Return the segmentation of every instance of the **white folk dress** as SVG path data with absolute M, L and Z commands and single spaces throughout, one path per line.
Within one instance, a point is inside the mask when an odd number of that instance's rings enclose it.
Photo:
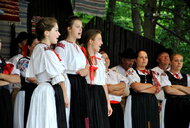
M 86 106 L 87 106 L 88 100 L 85 98 L 88 98 L 87 94 L 87 84 L 85 78 L 77 74 L 77 71 L 81 69 L 84 69 L 86 65 L 86 58 L 80 47 L 76 44 L 75 43 L 64 40 L 58 43 L 55 49 L 55 51 L 59 54 L 62 61 L 61 61 L 64 66 L 66 70 L 65 71 L 67 74 L 69 79 L 66 79 L 67 91 L 68 97 L 70 101 L 70 105 L 69 108 L 66 108 L 66 112 L 67 124 L 68 127 L 80 128 L 84 127 L 85 123 L 84 121 L 87 115 L 86 114 L 87 109 L 84 107 L 81 110 L 80 106 Z M 71 111 L 69 110 L 72 109 Z M 77 111 L 78 113 L 75 112 Z
M 90 77 L 91 72 L 86 77 L 87 82 L 89 86 L 88 85 L 89 94 L 90 112 L 90 128 L 109 128 L 109 124 L 108 113 L 106 95 L 103 86 L 104 85 L 106 85 L 106 72 L 105 61 L 100 53 L 96 53 L 94 58 L 96 59 L 97 64 L 92 66 L 97 67 L 97 69 L 98 70 L 94 71 L 94 80 L 91 80 Z
M 36 77 L 37 79 L 38 85 L 34 91 L 32 96 L 26 128 L 57 128 L 57 118 L 56 109 L 55 98 L 55 94 L 54 90 L 52 86 L 60 82 L 65 80 L 64 73 L 65 68 L 63 67 L 55 53 L 51 50 L 49 50 L 48 46 L 44 44 L 38 44 L 34 49 L 33 53 L 32 54 L 28 69 L 26 73 L 26 77 Z

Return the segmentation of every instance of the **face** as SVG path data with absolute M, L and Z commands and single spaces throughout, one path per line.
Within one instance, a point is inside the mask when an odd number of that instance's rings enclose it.
M 138 56 L 136 60 L 137 68 L 145 68 L 148 63 L 148 57 L 146 52 L 144 51 L 140 51 L 138 54 Z
M 50 30 L 52 31 L 49 31 L 48 35 L 49 41 L 50 39 L 51 44 L 56 44 L 60 35 L 59 31 L 58 30 L 58 26 L 56 22 L 55 26 Z
M 30 47 L 29 45 L 28 47 L 30 51 L 31 54 L 35 46 L 39 43 L 38 39 L 35 39 Z
M 157 62 L 162 65 L 169 65 L 170 61 L 170 59 L 169 54 L 164 52 L 165 53 L 161 53 L 157 59 Z
M 180 71 L 183 65 L 183 56 L 182 56 L 178 54 L 176 54 L 173 58 L 170 63 L 171 65 L 171 69 L 173 69 L 179 71 Z
M 135 59 L 122 58 L 121 60 L 121 64 L 124 69 L 127 70 L 132 67 L 135 61 Z
M 102 54 L 102 55 L 105 60 L 106 64 L 107 69 L 110 65 L 110 60 L 107 54 L 105 53 Z
M 68 27 L 68 32 L 70 37 L 71 36 L 76 39 L 80 39 L 82 34 L 82 26 L 83 28 L 82 23 L 80 20 L 76 20 L 72 23 L 74 24 L 70 27 Z
M 102 39 L 102 38 L 101 34 L 97 34 L 95 38 L 90 40 L 92 47 L 93 51 L 95 52 L 99 52 L 100 49 L 102 44 L 103 44 Z

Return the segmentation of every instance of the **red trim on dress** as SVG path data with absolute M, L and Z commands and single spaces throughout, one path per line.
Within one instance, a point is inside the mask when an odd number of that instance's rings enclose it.
M 119 104 L 121 102 L 112 100 L 109 102 L 112 104 Z
M 3 69 L 4 69 L 3 72 L 3 74 L 11 74 L 12 70 L 13 72 L 14 65 L 12 64 L 6 64 Z

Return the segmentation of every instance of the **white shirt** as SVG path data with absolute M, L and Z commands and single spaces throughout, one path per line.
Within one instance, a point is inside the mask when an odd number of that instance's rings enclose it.
M 20 58 L 24 57 L 23 56 L 22 54 L 18 54 L 14 56 L 8 60 L 10 62 L 14 64 L 15 66 L 15 68 Z
M 92 82 L 93 85 L 105 85 L 106 83 L 106 72 L 105 61 L 100 53 L 96 53 L 95 56 L 99 59 L 96 59 L 97 65 L 93 65 L 99 68 L 95 71 L 94 76 L 94 80 Z M 86 77 L 87 83 L 89 84 L 91 83 L 90 78 L 90 71 Z
M 131 68 L 127 71 L 127 77 L 129 81 L 129 85 L 131 85 L 132 83 L 137 82 L 140 83 L 141 80 L 139 76 L 137 73 L 138 72 L 140 75 L 149 75 L 147 73 L 146 74 L 142 73 L 141 71 L 137 70 L 137 72 L 133 68 Z M 156 74 L 155 75 L 156 78 L 158 78 L 158 76 L 156 76 Z M 146 70 L 149 71 L 149 70 Z M 153 80 L 153 79 L 152 79 Z M 154 81 L 153 82 L 154 82 Z
M 35 77 L 37 78 L 37 82 L 40 83 L 51 81 L 52 84 L 54 85 L 60 82 L 65 80 L 64 70 L 65 70 L 64 66 L 63 66 L 54 52 L 47 47 L 47 45 L 43 44 L 40 44 L 36 45 L 33 51 L 29 64 L 28 68 L 26 72 L 26 77 Z
M 106 82 L 108 84 L 117 84 L 121 82 L 125 82 L 126 88 L 128 88 L 127 84 L 128 86 L 128 79 L 122 75 L 114 71 L 110 70 L 107 70 L 109 71 L 105 74 L 107 75 Z M 118 96 L 110 94 L 109 95 L 110 101 L 116 101 L 120 102 L 122 98 L 122 96 Z
M 63 61 L 61 61 L 65 68 L 66 68 L 66 72 L 69 74 L 76 74 L 77 71 L 81 69 L 84 69 L 86 65 L 86 58 L 80 47 L 76 44 L 71 42 L 68 42 L 64 40 L 62 41 L 60 41 L 57 45 L 55 49 L 55 50 L 60 56 L 62 60 Z
M 112 70 L 121 74 L 121 75 L 126 76 L 126 71 L 121 65 L 117 65 L 117 66 L 111 68 L 111 70 Z
M 20 58 L 24 57 L 23 56 L 22 54 L 18 54 L 14 56 L 8 60 L 9 62 L 13 63 L 15 68 L 17 68 L 17 64 Z M 21 84 L 16 83 L 14 84 L 10 84 L 10 87 L 13 88 L 20 88 L 21 86 Z
M 26 72 L 29 64 L 30 58 L 31 57 L 26 56 L 28 57 L 24 57 L 20 58 L 17 64 L 17 69 L 21 70 L 20 71 L 21 76 L 25 78 L 25 81 L 29 83 L 29 81 L 27 81 L 26 76 Z
M 21 57 L 17 64 L 17 69 L 21 70 L 20 71 L 21 76 L 26 77 L 26 70 L 28 67 L 30 59 L 30 57 L 23 57 L 22 59 Z
M 161 84 L 161 74 L 165 73 L 164 72 L 164 70 L 163 70 L 158 66 L 156 67 L 155 67 L 151 70 L 157 73 L 158 75 L 158 79 Z M 157 99 L 163 101 L 165 98 L 163 89 L 162 88 L 160 92 L 156 94 Z
M 172 86 L 172 84 L 169 79 L 169 78 L 166 73 L 165 73 L 161 75 L 161 85 L 162 87 L 167 86 Z M 187 73 L 187 86 L 190 87 L 190 77 Z M 182 74 L 179 72 L 178 74 L 181 80 L 183 78 Z M 173 75 L 173 73 L 169 71 L 172 75 Z M 175 77 L 175 76 L 174 75 L 174 77 Z

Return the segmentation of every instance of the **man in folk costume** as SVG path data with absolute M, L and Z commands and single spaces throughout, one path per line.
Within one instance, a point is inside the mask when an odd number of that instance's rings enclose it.
M 133 66 L 135 59 L 135 54 L 133 50 L 134 49 L 128 48 L 121 53 L 119 53 L 119 56 L 121 60 L 120 59 L 120 64 L 110 69 L 116 72 L 121 74 L 122 75 L 126 77 L 127 74 L 126 73 L 128 70 L 129 69 Z M 127 95 L 125 96 L 123 96 L 121 103 L 123 110 L 124 110 L 126 102 Z

